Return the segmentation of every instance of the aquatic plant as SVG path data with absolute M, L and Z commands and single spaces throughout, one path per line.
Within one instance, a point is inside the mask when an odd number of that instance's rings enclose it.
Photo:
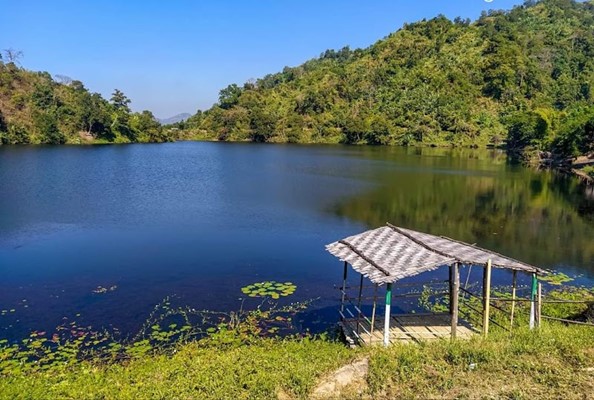
M 296 285 L 290 282 L 281 283 L 274 281 L 264 281 L 251 284 L 241 288 L 242 293 L 246 294 L 250 297 L 269 297 L 276 300 L 277 299 L 288 296 L 294 293 L 296 289 Z
M 117 285 L 113 285 L 108 288 L 100 285 L 99 286 L 91 291 L 94 293 L 99 294 L 103 294 L 109 292 L 115 291 L 117 289 Z
M 111 362 L 140 358 L 147 354 L 160 353 L 174 353 L 180 344 L 196 341 L 206 346 L 233 347 L 256 342 L 261 338 L 295 334 L 296 330 L 293 326 L 293 318 L 295 314 L 307 308 L 313 300 L 294 303 L 281 307 L 267 297 L 256 308 L 245 310 L 242 305 L 238 311 L 222 312 L 207 310 L 198 310 L 188 306 L 172 306 L 173 297 L 167 297 L 155 306 L 135 336 L 122 338 L 116 327 L 110 330 L 94 330 L 88 326 L 82 326 L 77 319 L 81 314 L 71 319 L 65 317 L 54 332 L 34 331 L 26 338 L 19 342 L 10 342 L 5 339 L 0 339 L 0 376 L 10 376 L 18 374 L 49 370 L 63 370 L 82 360 L 97 362 Z
M 564 273 L 560 272 L 555 272 L 548 275 L 540 277 L 540 280 L 552 285 L 561 285 L 565 283 L 575 280 Z

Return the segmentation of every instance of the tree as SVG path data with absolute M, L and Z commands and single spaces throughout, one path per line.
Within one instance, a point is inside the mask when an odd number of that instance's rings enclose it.
M 2 112 L 0 109 L 0 133 L 2 132 L 6 132 L 7 130 L 7 125 Z
M 31 94 L 31 99 L 34 106 L 42 110 L 47 110 L 55 104 L 54 91 L 50 83 L 51 82 L 43 81 L 42 82 L 35 84 L 33 92 Z
M 57 125 L 57 121 L 55 116 L 49 113 L 43 112 L 38 112 L 34 117 L 34 125 L 41 139 L 41 143 L 48 144 L 62 144 L 66 143 L 66 138 L 62 132 L 61 133 Z
M 563 122 L 559 130 L 559 134 L 552 143 L 552 147 L 557 153 L 568 156 L 576 156 L 580 154 L 586 154 L 594 151 L 594 105 L 586 108 L 579 108 L 570 113 Z
M 163 130 L 161 125 L 151 112 L 147 110 L 145 110 L 140 113 L 135 113 L 130 120 L 130 127 L 136 132 L 136 136 L 147 142 L 155 142 L 155 143 L 167 141 L 167 135 Z
M 30 144 L 30 137 L 27 131 L 23 126 L 16 124 L 11 124 L 7 126 L 7 132 L 0 132 L 0 144 Z
M 250 119 L 249 125 L 251 132 L 251 139 L 256 142 L 267 142 L 276 134 L 276 124 L 277 118 L 270 111 L 265 108 L 255 108 L 257 109 L 252 109 L 249 115 Z
M 123 92 L 118 89 L 115 89 L 110 100 L 115 109 L 120 112 L 130 113 L 129 105 L 131 101 Z
M 3 50 L 4 54 L 4 58 L 6 59 L 8 63 L 20 64 L 20 60 L 23 56 L 23 52 L 12 48 L 8 48 Z
M 522 111 L 516 113 L 509 118 L 508 145 L 510 148 L 521 149 L 527 146 L 537 144 L 546 137 L 549 128 L 549 124 L 545 118 L 537 112 L 531 111 Z
M 91 135 L 96 138 L 101 136 L 109 140 L 111 135 L 108 131 L 110 123 L 110 116 L 106 109 L 106 101 L 97 93 L 90 94 L 82 85 L 77 83 L 79 81 L 73 81 L 70 87 L 72 88 L 74 104 L 72 104 L 75 120 L 79 131 L 84 131 L 87 135 Z
M 235 84 L 231 84 L 219 92 L 219 106 L 223 109 L 229 109 L 238 103 L 240 97 L 242 92 L 242 90 L 239 86 Z
M 115 89 L 110 100 L 113 108 L 111 128 L 111 130 L 117 137 L 124 138 L 132 142 L 137 142 L 137 132 L 130 127 L 130 107 L 129 109 L 130 100 L 123 92 L 118 89 Z
M 55 78 L 58 83 L 66 85 L 70 85 L 74 82 L 73 79 L 68 76 L 59 74 L 55 75 Z M 81 81 L 76 81 L 79 82 Z

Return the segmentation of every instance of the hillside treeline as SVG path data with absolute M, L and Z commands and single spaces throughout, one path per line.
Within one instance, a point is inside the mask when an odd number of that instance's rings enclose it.
M 509 11 L 486 11 L 474 22 L 457 18 L 452 21 L 443 16 L 410 24 L 365 49 L 326 50 L 320 57 L 242 85 L 233 84 L 220 91 L 219 102 L 206 112 L 199 111 L 187 121 L 174 126 L 183 136 L 228 141 L 286 142 L 309 143 L 316 142 L 385 145 L 454 145 L 471 146 L 504 145 L 512 149 L 532 148 L 550 150 L 560 154 L 572 155 L 594 151 L 594 3 L 568 0 L 529 1 Z
M 61 75 L 55 80 L 48 72 L 31 72 L 17 65 L 16 54 L 13 50 L 6 50 L 4 59 L 0 59 L 0 144 L 46 144 L 119 142 L 160 142 L 168 140 L 168 136 L 150 111 L 132 112 L 129 107 L 130 101 L 121 91 L 116 89 L 109 102 L 97 93 L 92 93 L 84 87 L 82 82 Z

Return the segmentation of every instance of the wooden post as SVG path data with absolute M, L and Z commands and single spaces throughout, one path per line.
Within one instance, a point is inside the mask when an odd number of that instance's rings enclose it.
M 515 304 L 517 285 L 517 271 L 513 269 L 512 276 L 512 298 L 510 316 L 510 332 L 512 331 L 513 327 Z
M 390 324 L 391 308 L 392 288 L 392 284 L 388 282 L 387 287 L 385 302 L 385 310 L 384 333 L 384 338 L 383 342 L 386 347 L 390 344 Z
M 491 260 L 489 259 L 486 264 L 484 269 L 483 278 L 483 332 L 484 336 L 488 336 L 489 324 L 490 302 L 491 273 Z
M 536 320 L 536 307 L 535 303 L 537 291 L 537 280 L 536 273 L 532 273 L 532 280 L 531 297 L 530 318 L 529 323 L 529 327 L 530 329 L 534 329 Z
M 374 330 L 375 320 L 376 309 L 377 291 L 378 285 L 376 284 L 375 283 L 374 288 L 373 303 L 371 320 L 370 335 L 370 345 L 372 342 L 373 334 Z
M 540 327 L 541 323 L 542 300 L 542 286 L 541 282 L 538 282 L 537 287 L 537 299 L 536 316 L 535 321 L 537 329 L 538 328 Z
M 472 269 L 472 264 L 468 266 L 468 270 L 467 277 L 465 282 L 464 289 L 467 289 L 468 287 L 469 282 Z
M 454 268 L 453 264 L 449 266 L 449 311 L 451 316 L 453 313 L 453 297 L 454 289 L 453 285 L 454 279 Z
M 450 294 L 452 301 L 450 305 L 451 317 L 451 338 L 456 339 L 458 320 L 458 304 L 459 296 L 460 278 L 459 263 L 455 263 L 451 266 L 452 274 L 453 274 L 452 291 Z
M 341 300 L 341 309 L 340 307 L 341 314 L 341 318 L 343 318 L 344 314 L 344 306 L 346 290 L 347 270 L 348 264 L 345 260 L 344 264 L 343 279 L 343 283 L 341 293 L 342 291 Z
M 357 309 L 358 307 L 357 321 L 357 325 L 356 330 L 357 334 L 359 334 L 359 330 L 361 317 L 362 316 L 361 307 L 362 298 L 363 282 L 363 278 L 364 278 L 363 274 L 361 274 L 360 279 L 360 284 L 358 296 L 358 302 Z

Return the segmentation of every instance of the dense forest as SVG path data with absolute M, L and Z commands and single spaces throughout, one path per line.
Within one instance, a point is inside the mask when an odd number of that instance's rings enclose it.
M 285 67 L 283 71 L 238 85 L 232 84 L 220 91 L 219 100 L 210 110 L 199 111 L 186 121 L 162 128 L 150 112 L 131 113 L 128 98 L 116 89 L 110 101 L 88 91 L 81 82 L 63 77 L 54 78 L 46 72 L 30 72 L 18 66 L 18 53 L 6 52 L 0 63 L 0 143 L 158 142 L 181 139 L 200 139 L 230 141 L 369 144 L 373 145 L 504 146 L 512 150 L 547 150 L 564 157 L 592 153 L 594 148 L 594 3 L 569 0 L 528 1 L 509 11 L 485 11 L 475 22 L 458 18 L 452 21 L 442 16 L 409 24 L 365 49 L 329 50 L 297 67 Z
M 21 53 L 8 48 L 0 59 L 0 144 L 32 144 L 97 143 L 114 142 L 118 143 L 141 142 L 162 142 L 168 140 L 166 133 L 150 111 L 132 113 L 129 107 L 130 101 L 124 93 L 116 89 L 108 102 L 100 94 L 89 92 L 80 81 L 71 79 L 65 76 L 56 76 L 57 82 L 48 72 L 32 72 L 18 66 Z
M 199 111 L 188 120 L 174 127 L 188 137 L 228 141 L 371 144 L 376 145 L 444 145 L 467 146 L 505 145 L 509 148 L 551 150 L 558 154 L 573 155 L 588 153 L 594 149 L 594 3 L 568 0 L 543 0 L 538 2 L 530 1 L 509 11 L 486 11 L 474 22 L 461 19 L 449 20 L 443 16 L 410 24 L 365 49 L 326 50 L 320 57 L 242 85 L 233 84 L 222 90 L 217 104 L 207 111 Z

